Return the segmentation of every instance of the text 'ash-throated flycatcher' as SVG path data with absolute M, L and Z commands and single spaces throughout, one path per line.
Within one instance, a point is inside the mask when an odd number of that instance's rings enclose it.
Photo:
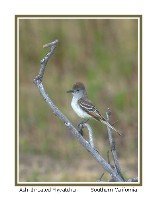
M 71 105 L 76 114 L 81 118 L 85 119 L 89 119 L 92 118 L 103 123 L 108 126 L 113 130 L 120 135 L 122 134 L 120 133 L 105 119 L 100 113 L 90 100 L 88 99 L 86 90 L 84 84 L 80 82 L 74 84 L 72 89 L 66 92 L 68 93 L 72 93 L 73 95 L 72 102 L 71 100 Z

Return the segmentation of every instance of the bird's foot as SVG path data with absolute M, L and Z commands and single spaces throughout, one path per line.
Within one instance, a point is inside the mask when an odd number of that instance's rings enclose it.
M 84 124 L 90 119 L 85 120 L 83 121 L 78 124 L 79 132 L 83 137 L 83 132 Z

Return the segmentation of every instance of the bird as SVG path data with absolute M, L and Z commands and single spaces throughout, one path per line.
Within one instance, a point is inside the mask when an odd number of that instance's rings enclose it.
M 76 114 L 81 118 L 87 120 L 87 121 L 92 118 L 100 122 L 101 122 L 106 125 L 120 135 L 122 134 L 114 128 L 102 115 L 92 102 L 88 97 L 87 92 L 83 83 L 82 82 L 78 82 L 73 85 L 72 89 L 68 90 L 67 93 L 72 93 L 73 97 L 71 101 L 71 106 Z

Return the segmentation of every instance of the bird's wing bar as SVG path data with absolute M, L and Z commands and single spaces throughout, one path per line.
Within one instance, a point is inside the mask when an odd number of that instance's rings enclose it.
M 80 106 L 83 110 L 94 118 L 99 121 L 103 120 L 107 121 L 106 120 L 100 113 L 90 100 L 81 98 L 81 99 L 78 100 Z

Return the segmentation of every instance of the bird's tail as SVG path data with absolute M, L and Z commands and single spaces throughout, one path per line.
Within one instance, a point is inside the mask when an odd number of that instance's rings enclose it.
M 121 136 L 122 134 L 115 129 L 111 124 L 104 119 L 101 119 L 100 121 L 109 127 Z

